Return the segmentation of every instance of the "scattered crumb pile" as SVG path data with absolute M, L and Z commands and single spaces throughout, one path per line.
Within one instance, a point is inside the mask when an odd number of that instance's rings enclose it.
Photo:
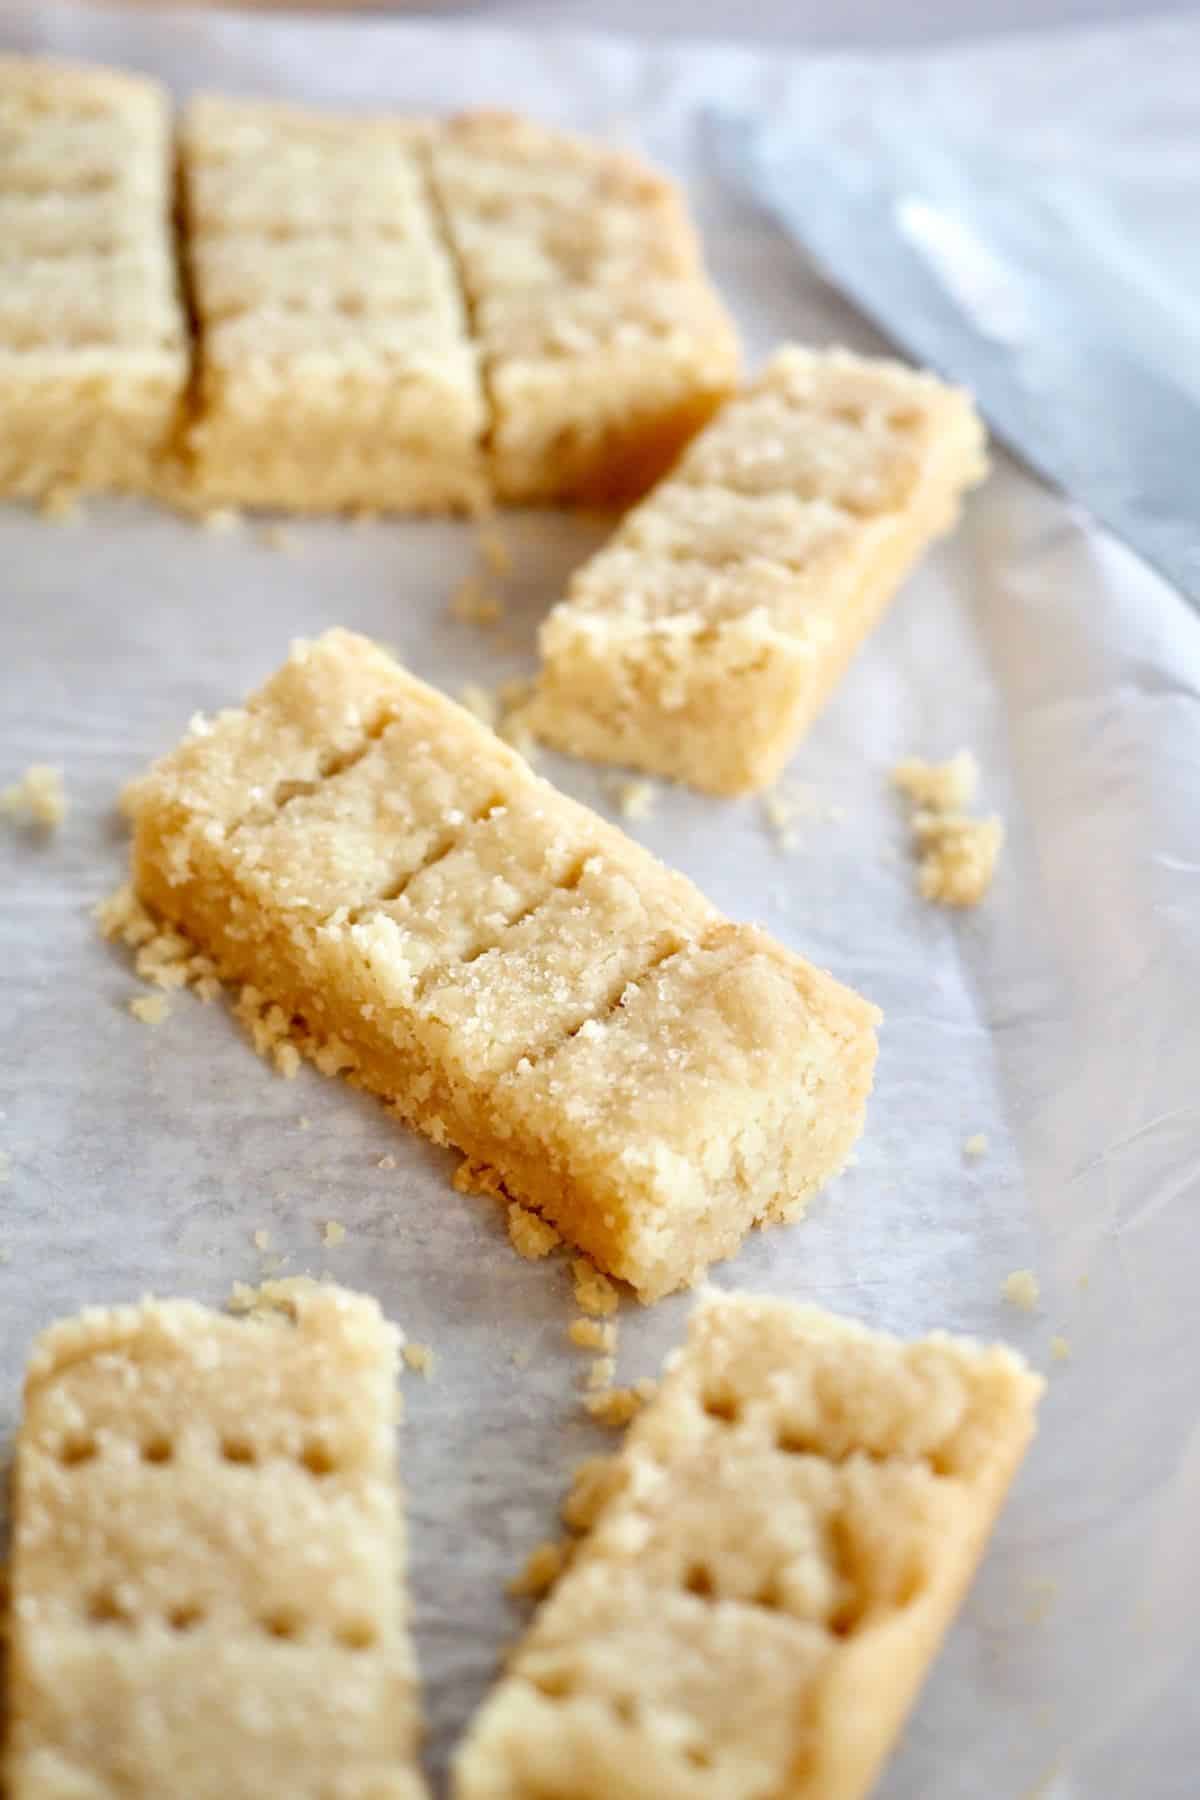
M 64 821 L 68 808 L 61 768 L 48 764 L 30 764 L 20 780 L 0 791 L 0 814 L 19 820 L 27 820 L 47 830 L 54 830 Z
M 609 1316 L 618 1309 L 618 1292 L 614 1284 L 589 1261 L 584 1257 L 573 1258 L 571 1266 L 576 1303 L 584 1313 L 599 1317 Z
M 980 903 L 990 887 L 1004 839 L 1004 826 L 997 816 L 978 818 L 965 811 L 975 799 L 979 776 L 978 763 L 971 752 L 964 749 L 943 764 L 930 764 L 914 758 L 900 762 L 892 769 L 892 782 L 912 803 L 911 827 L 918 860 L 918 889 L 923 899 L 949 906 L 966 907 Z
M 1031 1312 L 1036 1308 L 1040 1295 L 1040 1287 L 1036 1276 L 1031 1269 L 1015 1270 L 1007 1276 L 1002 1285 L 1002 1294 L 1005 1300 L 1022 1311 Z
M 765 792 L 761 802 L 765 823 L 780 850 L 786 852 L 794 850 L 798 844 L 797 824 L 803 820 L 836 823 L 846 818 L 844 807 L 823 803 L 813 787 L 795 782 L 780 782 Z
M 558 1246 L 561 1241 L 560 1235 L 554 1226 L 516 1202 L 511 1202 L 507 1210 L 507 1229 L 510 1242 L 519 1255 L 526 1260 L 533 1261 L 542 1259 Z
M 418 1342 L 409 1342 L 404 1345 L 402 1355 L 407 1367 L 427 1379 L 432 1376 L 435 1363 L 435 1354 L 431 1346 Z
M 135 971 L 140 978 L 155 986 L 166 989 L 191 988 L 202 1001 L 212 1001 L 222 992 L 212 959 L 198 953 L 185 937 L 154 918 L 142 905 L 129 884 L 125 884 L 95 908 L 95 916 L 102 934 L 108 941 L 117 940 L 135 951 Z

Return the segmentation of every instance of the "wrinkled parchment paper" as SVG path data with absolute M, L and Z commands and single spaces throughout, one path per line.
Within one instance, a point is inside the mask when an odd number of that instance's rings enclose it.
M 982 1571 L 880 1790 L 890 1800 L 1194 1796 L 1200 1737 L 1200 1311 L 1195 1296 L 1200 1223 L 1200 623 L 1161 581 L 1003 457 L 961 529 L 914 577 L 794 761 L 809 804 L 784 852 L 755 801 L 725 803 L 662 790 L 652 817 L 629 828 L 735 915 L 755 919 L 880 1002 L 887 1014 L 876 1094 L 857 1164 L 791 1229 L 757 1235 L 716 1280 L 814 1300 L 904 1332 L 944 1326 L 1012 1340 L 1051 1374 L 1041 1433 Z M 93 503 L 74 527 L 0 510 L 0 778 L 41 760 L 64 766 L 72 812 L 58 834 L 0 833 L 0 1147 L 11 1161 L 0 1214 L 0 1430 L 12 1429 L 25 1346 L 34 1329 L 84 1303 L 179 1292 L 214 1301 L 266 1270 L 323 1272 L 368 1290 L 439 1359 L 428 1383 L 410 1374 L 402 1456 L 410 1503 L 416 1623 L 437 1772 L 522 1617 L 502 1584 L 554 1520 L 571 1464 L 608 1441 L 578 1406 L 589 1358 L 565 1344 L 571 1288 L 564 1266 L 524 1264 L 508 1248 L 499 1209 L 451 1190 L 452 1159 L 402 1131 L 369 1099 L 306 1070 L 288 1084 L 257 1061 L 224 1010 L 178 996 L 157 1029 L 127 1014 L 136 983 L 124 954 L 99 942 L 88 909 L 120 880 L 126 847 L 113 802 L 121 782 L 174 741 L 190 713 L 238 698 L 280 661 L 289 639 L 340 621 L 392 644 L 415 671 L 452 691 L 530 671 L 537 622 L 602 529 L 567 517 L 513 516 L 503 524 L 515 556 L 504 621 L 490 633 L 449 617 L 446 602 L 474 558 L 466 525 L 288 523 L 291 552 L 269 547 L 253 525 L 221 537 L 135 504 Z M 720 182 L 704 134 L 707 106 L 853 110 L 908 96 L 926 132 L 947 95 L 1001 131 L 1040 131 L 1085 171 L 1091 138 L 1132 130 L 1162 228 L 1174 164 L 1154 162 L 1155 130 L 1184 137 L 1200 35 L 1186 25 L 899 62 L 825 61 L 409 23 L 283 21 L 39 8 L 0 12 L 0 42 L 122 60 L 195 86 L 418 107 L 499 101 L 642 145 L 689 179 L 716 271 L 757 357 L 782 336 L 877 344 L 782 237 Z M 899 755 L 945 756 L 965 744 L 981 757 L 984 805 L 1004 815 L 1010 839 L 994 893 L 975 914 L 954 917 L 915 898 L 903 815 L 886 782 Z M 651 1373 L 683 1329 L 688 1302 L 622 1309 L 621 1380 Z M 601 772 L 547 756 L 543 766 L 577 797 L 615 812 Z M 1037 1271 L 1042 1299 L 1031 1317 L 1000 1300 L 1002 1278 L 1021 1266 Z M 344 1243 L 323 1247 L 329 1219 L 346 1226 Z

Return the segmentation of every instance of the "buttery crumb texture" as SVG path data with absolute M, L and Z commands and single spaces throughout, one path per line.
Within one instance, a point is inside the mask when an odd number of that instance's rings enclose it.
M 411 120 L 332 115 L 278 104 L 207 97 L 192 102 L 180 133 L 187 258 L 198 329 L 197 410 L 188 432 L 187 486 L 199 500 L 317 512 L 365 505 L 407 512 L 476 507 L 485 496 L 481 442 L 486 424 L 478 358 L 423 168 L 423 127 Z
M 717 794 L 762 788 L 773 780 L 920 553 L 957 520 L 963 494 L 986 472 L 983 430 L 967 394 L 897 363 L 789 346 L 696 437 L 662 484 L 625 518 L 612 541 L 579 571 L 541 629 L 542 676 L 527 715 L 533 733 L 561 750 L 676 778 Z
M 258 1800 L 269 1794 L 363 1800 L 423 1800 L 416 1761 L 419 1721 L 416 1675 L 406 1620 L 403 1523 L 394 1472 L 396 1334 L 369 1299 L 299 1280 L 266 1285 L 233 1319 L 181 1300 L 88 1311 L 47 1331 L 32 1348 L 15 1463 L 7 1791 L 12 1800 L 122 1794 L 132 1800 Z
M 655 1399 L 639 1414 L 617 1456 L 587 1467 L 566 1517 L 589 1532 L 469 1731 L 455 1763 L 455 1800 L 732 1800 L 860 1800 L 869 1792 L 968 1585 L 1032 1432 L 1041 1382 L 1012 1352 L 942 1335 L 908 1344 L 810 1308 L 732 1295 L 702 1303 Z
M 671 182 L 627 153 L 502 112 L 481 111 L 450 120 L 427 137 L 433 188 L 460 272 L 481 357 L 490 410 L 488 453 L 492 489 L 500 501 L 609 503 L 636 498 L 652 485 L 737 383 L 740 353 L 733 326 L 704 272 L 700 248 L 680 192 Z
M 170 120 L 166 92 L 155 82 L 101 68 L 87 68 L 15 56 L 0 56 L 0 495 L 41 501 L 61 510 L 65 495 L 92 490 L 148 491 L 177 423 L 190 361 L 172 241 Z
M 752 1224 L 798 1216 L 810 1195 L 842 1167 L 860 1130 L 874 1066 L 877 1010 L 758 931 L 726 922 L 693 886 L 605 821 L 556 792 L 495 736 L 365 640 L 337 630 L 294 653 L 247 705 L 203 721 L 131 791 L 134 881 L 142 901 L 302 1030 L 318 1065 L 377 1091 L 435 1141 L 455 1144 L 487 1179 L 649 1300 L 697 1278 L 709 1262 L 732 1253 Z

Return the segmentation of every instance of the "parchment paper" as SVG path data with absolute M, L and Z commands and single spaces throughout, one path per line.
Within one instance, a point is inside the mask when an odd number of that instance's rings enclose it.
M 1195 1299 L 1200 1201 L 1200 624 L 1171 591 L 1067 504 L 1002 459 L 960 532 L 912 580 L 796 758 L 791 778 L 845 818 L 802 818 L 785 854 L 758 806 L 662 791 L 653 817 L 629 828 L 737 916 L 754 918 L 882 1004 L 887 1016 L 876 1092 L 858 1162 L 795 1228 L 758 1234 L 716 1280 L 811 1299 L 904 1332 L 944 1326 L 1012 1340 L 1051 1372 L 1040 1439 L 881 1791 L 889 1800 L 1126 1796 L 1179 1800 L 1198 1792 L 1200 1657 L 1200 1312 Z M 64 765 L 72 813 L 48 840 L 5 826 L 0 843 L 0 1146 L 12 1160 L 0 1214 L 0 1431 L 10 1433 L 30 1333 L 81 1304 L 176 1291 L 215 1301 L 268 1268 L 325 1273 L 370 1291 L 439 1361 L 428 1384 L 409 1374 L 402 1456 L 413 1526 L 412 1581 L 436 1772 L 522 1618 L 502 1584 L 554 1521 L 571 1464 L 608 1441 L 578 1407 L 588 1359 L 565 1344 L 571 1289 L 564 1266 L 524 1264 L 508 1248 L 499 1209 L 451 1190 L 452 1161 L 396 1127 L 377 1104 L 308 1070 L 287 1084 L 257 1061 L 224 1010 L 179 997 L 157 1030 L 125 1011 L 137 986 L 124 955 L 99 942 L 88 909 L 120 880 L 126 847 L 113 805 L 120 783 L 174 741 L 191 712 L 237 699 L 281 660 L 289 639 L 340 621 L 392 644 L 415 671 L 452 691 L 531 670 L 535 625 L 602 528 L 564 517 L 513 515 L 503 527 L 517 554 L 504 624 L 492 634 L 448 617 L 447 599 L 473 560 L 470 528 L 435 524 L 288 524 L 294 555 L 267 548 L 253 526 L 220 538 L 135 504 L 93 503 L 74 528 L 0 510 L 0 777 L 39 759 Z M 1119 124 L 1135 133 L 1150 183 L 1156 128 L 1185 137 L 1200 33 L 1183 25 L 871 65 L 422 24 L 126 14 L 38 7 L 0 13 L 0 42 L 121 60 L 193 85 L 415 107 L 501 102 L 641 143 L 689 179 L 714 265 L 756 356 L 782 336 L 875 343 L 774 230 L 720 184 L 704 139 L 709 104 L 841 110 L 909 97 L 924 129 L 935 130 L 939 95 L 1082 159 Z M 915 898 L 903 816 L 886 783 L 897 756 L 946 754 L 971 745 L 1010 837 L 995 891 L 974 915 L 952 916 Z M 622 1310 L 621 1379 L 654 1372 L 686 1320 L 687 1298 Z M 573 794 L 613 811 L 600 772 L 548 756 L 542 765 Z M 1006 1273 L 1035 1268 L 1043 1295 L 1032 1317 L 1000 1300 Z M 328 1219 L 346 1225 L 344 1244 L 322 1247 Z M 968 1159 L 963 1141 L 982 1131 L 988 1154 Z M 1051 1361 L 1051 1336 L 1067 1338 L 1070 1360 Z

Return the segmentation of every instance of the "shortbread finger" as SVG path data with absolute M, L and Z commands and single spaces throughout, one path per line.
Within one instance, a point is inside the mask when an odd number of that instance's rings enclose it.
M 739 353 L 733 326 L 708 280 L 682 198 L 672 184 L 628 155 L 503 114 L 474 114 L 453 121 L 429 138 L 432 174 L 449 238 L 459 263 L 484 364 L 492 417 L 488 443 L 492 478 L 498 498 L 520 502 L 563 500 L 605 502 L 635 498 L 651 486 L 734 386 Z
M 400 512 L 473 508 L 486 496 L 481 446 L 485 420 L 476 349 L 470 340 L 456 277 L 438 230 L 420 150 L 422 127 L 413 121 L 328 116 L 277 105 L 205 98 L 194 102 L 184 119 L 182 150 L 190 277 L 199 332 L 197 415 L 188 437 L 187 484 L 204 501 L 315 511 L 369 507 Z
M 14 56 L 0 57 L 0 495 L 39 499 L 59 490 L 149 490 L 176 428 L 188 371 L 187 337 L 175 263 L 171 217 L 171 157 L 168 101 L 159 84 L 129 75 Z
M 310 1282 L 286 1281 L 265 1286 L 252 1317 L 235 1319 L 180 1300 L 88 1311 L 45 1332 L 31 1352 L 15 1466 L 8 1792 L 13 1800 L 120 1794 L 132 1800 L 251 1800 L 267 1794 L 351 1800 L 421 1800 L 417 1682 L 404 1597 L 404 1532 L 394 1466 L 398 1335 L 372 1300 Z
M 875 1058 L 875 1009 L 760 933 L 727 924 L 695 888 L 607 823 L 555 791 L 494 735 L 362 639 L 334 631 L 304 645 L 245 707 L 204 722 L 132 789 L 135 885 L 148 905 L 177 924 L 231 976 L 248 983 L 330 1046 L 325 1066 L 346 1068 L 437 1141 L 449 1143 L 647 1299 L 695 1279 L 714 1258 L 731 1254 L 753 1224 L 792 1215 L 845 1161 L 861 1126 Z
M 475 1721 L 456 1760 L 456 1800 L 738 1800 L 785 1794 L 789 1800 L 860 1800 L 870 1789 L 967 1587 L 1033 1430 L 1040 1381 L 1014 1353 L 941 1334 L 909 1344 L 809 1307 L 727 1295 L 702 1302 L 655 1398 L 631 1426 L 625 1445 L 575 1509 L 589 1534 Z
M 984 474 L 983 433 L 967 395 L 894 363 L 790 348 L 779 353 L 751 389 L 725 407 L 661 485 L 625 519 L 610 545 L 580 569 L 541 629 L 542 674 L 526 721 L 543 740 L 577 755 L 640 767 L 721 794 L 759 788 L 775 778 L 918 555 L 957 518 L 962 494 Z

